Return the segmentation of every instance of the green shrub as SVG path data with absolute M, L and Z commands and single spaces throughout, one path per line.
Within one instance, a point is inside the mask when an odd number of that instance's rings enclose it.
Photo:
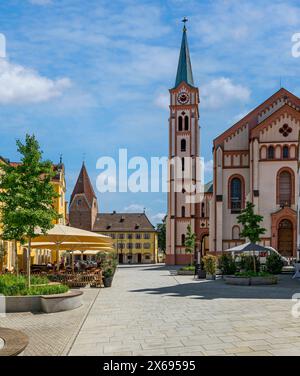
M 211 255 L 207 255 L 203 257 L 204 267 L 205 272 L 211 275 L 215 275 L 216 273 L 217 258 L 215 256 Z
M 252 271 L 247 271 L 245 272 L 241 272 L 235 273 L 235 276 L 242 277 L 268 277 L 273 275 L 267 272 L 262 272 L 262 271 L 254 273 L 256 272 Z
M 179 269 L 181 271 L 195 271 L 195 266 L 191 265 L 186 265 L 188 266 L 184 266 Z
M 114 269 L 110 267 L 108 267 L 108 268 L 104 270 L 103 274 L 104 278 L 108 278 L 112 277 L 114 273 Z
M 60 284 L 56 285 L 52 285 L 36 286 L 31 286 L 31 288 L 26 290 L 26 295 L 47 295 L 64 293 L 68 291 L 69 290 L 68 286 Z
M 241 270 L 246 272 L 251 271 L 249 272 L 254 271 L 254 265 L 253 256 L 251 255 L 242 255 L 241 258 L 240 264 L 240 268 Z M 259 272 L 260 270 L 260 261 L 258 257 L 256 256 L 254 256 L 256 267 L 256 271 Z
M 12 296 L 35 295 L 46 295 L 59 293 L 63 293 L 68 291 L 68 287 L 63 285 L 49 285 L 49 281 L 47 277 L 36 276 L 32 276 L 31 281 L 31 287 L 29 290 L 27 286 L 27 281 L 25 276 L 18 276 L 9 274 L 0 275 L 0 294 L 7 296 Z
M 280 274 L 282 270 L 283 265 L 284 265 L 283 261 L 280 256 L 277 253 L 273 252 L 271 254 L 267 256 L 266 261 L 266 268 L 269 273 L 274 274 Z
M 227 275 L 234 274 L 236 271 L 236 265 L 234 260 L 231 255 L 232 254 L 227 254 L 223 253 L 219 258 L 219 268 L 222 272 L 222 274 Z

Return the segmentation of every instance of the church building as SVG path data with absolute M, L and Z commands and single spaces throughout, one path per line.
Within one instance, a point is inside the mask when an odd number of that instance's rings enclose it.
M 256 213 L 264 217 L 262 225 L 267 231 L 261 238 L 262 245 L 271 246 L 287 257 L 296 257 L 297 243 L 298 160 L 298 149 L 299 145 L 298 136 L 300 128 L 300 99 L 282 87 L 281 89 L 257 107 L 242 119 L 224 132 L 214 140 L 213 149 L 214 172 L 213 189 L 214 193 L 211 205 L 210 218 L 210 252 L 219 252 L 226 249 L 244 242 L 240 237 L 241 228 L 237 221 L 237 217 L 248 200 L 254 204 Z
M 237 217 L 245 207 L 247 200 L 255 204 L 255 212 L 263 217 L 262 225 L 267 231 L 261 238 L 261 245 L 271 246 L 286 257 L 296 257 L 300 242 L 300 227 L 297 216 L 300 204 L 299 193 L 299 143 L 300 121 L 300 99 L 286 89 L 282 88 L 215 139 L 213 143 L 213 181 L 206 184 L 199 200 L 191 200 L 190 191 L 181 186 L 187 166 L 186 159 L 190 161 L 190 184 L 200 184 L 200 165 L 195 162 L 200 154 L 199 104 L 200 100 L 198 88 L 194 84 L 192 69 L 187 39 L 187 30 L 184 26 L 175 86 L 170 91 L 169 143 L 168 204 L 166 250 L 166 263 L 171 265 L 176 264 L 186 264 L 190 262 L 190 255 L 186 254 L 185 242 L 188 224 L 196 235 L 196 252 L 202 256 L 209 252 L 216 254 L 246 241 L 240 237 L 241 227 L 237 221 Z M 179 174 L 176 165 L 179 160 L 181 167 Z

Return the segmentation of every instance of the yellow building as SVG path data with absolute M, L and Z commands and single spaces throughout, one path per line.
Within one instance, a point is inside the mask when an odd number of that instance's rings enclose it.
M 158 259 L 158 243 L 157 232 L 147 217 L 145 213 L 116 213 L 115 211 L 111 213 L 99 213 L 97 198 L 86 169 L 85 164 L 83 164 L 76 183 L 70 198 L 69 219 L 71 226 L 111 236 L 113 238 L 114 246 L 118 254 L 119 259 L 119 263 L 156 263 Z
M 65 170 L 64 165 L 61 160 L 59 164 L 54 164 L 53 168 L 55 175 L 52 180 L 52 183 L 58 196 L 54 201 L 53 205 L 56 210 L 61 216 L 55 223 L 66 224 L 66 212 L 67 204 L 65 200 L 66 185 L 65 178 Z M 10 270 L 14 270 L 16 263 L 16 255 L 14 242 L 1 240 L 1 220 L 0 222 L 0 271 L 5 269 Z M 31 257 L 31 264 L 44 264 L 50 261 L 51 262 L 56 263 L 56 253 L 45 250 L 33 250 Z M 20 270 L 26 270 L 26 249 L 18 244 L 17 243 L 18 266 Z M 17 166 L 19 163 L 11 162 L 7 159 L 0 157 L 0 172 L 1 170 L 1 164 L 5 163 L 9 163 L 13 166 Z M 1 253 L 4 253 L 4 257 L 1 257 Z
M 145 213 L 119 213 L 114 212 L 110 213 L 98 213 L 93 229 L 93 231 L 112 237 L 114 246 L 118 255 L 119 264 L 126 263 L 154 263 L 158 262 L 158 240 L 157 233 L 153 226 L 150 222 Z

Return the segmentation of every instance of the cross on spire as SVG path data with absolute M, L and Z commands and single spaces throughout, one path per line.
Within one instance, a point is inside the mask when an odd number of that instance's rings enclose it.
M 184 24 L 184 31 L 186 31 L 186 22 L 188 22 L 187 16 L 186 18 L 185 16 L 182 20 L 182 21 Z

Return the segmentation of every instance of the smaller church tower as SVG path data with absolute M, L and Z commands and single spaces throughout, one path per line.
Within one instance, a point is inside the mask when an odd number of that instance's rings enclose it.
M 96 196 L 89 177 L 84 162 L 79 174 L 76 184 L 70 198 L 69 215 L 69 221 L 71 226 L 89 231 L 93 230 L 94 225 L 98 211 L 98 205 Z

